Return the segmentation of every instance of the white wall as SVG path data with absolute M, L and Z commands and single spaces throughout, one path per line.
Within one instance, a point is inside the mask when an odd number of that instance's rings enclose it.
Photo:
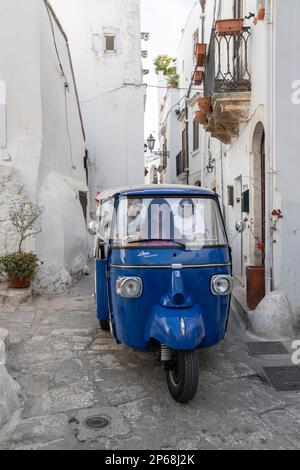
M 299 181 L 300 169 L 300 135 L 299 131 L 300 113 L 300 101 L 299 97 L 300 81 L 299 51 L 300 43 L 299 26 L 300 4 L 298 0 L 289 0 L 288 11 L 288 16 L 282 2 L 274 2 L 274 20 L 275 24 L 274 53 L 275 67 L 274 71 L 276 79 L 274 83 L 275 105 L 274 110 L 274 141 L 275 173 L 273 178 L 275 190 L 273 200 L 274 209 L 281 209 L 284 217 L 275 236 L 276 243 L 274 247 L 275 269 L 275 286 L 288 296 L 290 302 L 298 323 L 300 323 L 300 295 L 299 291 L 300 263 L 300 189 Z
M 16 240 L 13 229 L 7 221 L 10 204 L 26 199 L 37 200 L 45 209 L 43 217 L 43 230 L 40 236 L 28 242 L 27 249 L 36 250 L 39 257 L 44 263 L 43 270 L 44 288 L 51 290 L 51 277 L 49 273 L 55 273 L 56 282 L 55 289 L 60 289 L 60 277 L 66 278 L 66 271 L 73 274 L 83 269 L 87 255 L 86 242 L 87 234 L 81 206 L 78 199 L 78 191 L 88 192 L 83 165 L 83 159 L 85 150 L 84 139 L 69 57 L 64 36 L 52 17 L 58 50 L 69 88 L 66 93 L 67 109 L 65 98 L 65 80 L 62 76 L 58 62 L 46 7 L 43 0 L 29 0 L 23 3 L 16 0 L 3 0 L 0 5 L 0 43 L 7 44 L 0 55 L 0 79 L 6 83 L 7 91 L 6 105 L 7 109 L 7 147 L 1 151 L 0 170 L 3 204 L 0 208 L 0 235 L 2 252 L 12 251 L 16 249 Z M 73 163 L 71 162 L 70 141 L 71 141 Z M 73 233 L 69 230 L 72 224 Z M 1 236 L 2 229 L 6 234 Z
M 140 184 L 144 182 L 144 102 L 145 90 L 142 84 L 141 44 L 140 23 L 140 4 L 139 0 L 71 0 L 52 0 L 53 5 L 68 35 L 72 53 L 86 131 L 91 174 L 90 182 L 91 200 L 93 200 L 95 193 L 114 186 L 123 186 L 129 184 Z M 117 36 L 117 52 L 113 54 L 104 52 L 104 32 L 111 32 Z
M 6 147 L 6 87 L 5 83 L 6 82 L 0 81 L 0 148 L 2 148 Z
M 160 119 L 161 124 L 166 125 L 166 133 L 170 154 L 170 158 L 166 176 L 166 183 L 186 183 L 186 176 L 183 180 L 177 179 L 176 162 L 176 156 L 182 149 L 182 133 L 186 127 L 185 118 L 179 120 L 175 113 L 175 109 L 184 110 L 186 105 L 186 98 L 195 68 L 194 59 L 193 36 L 197 29 L 199 29 L 199 40 L 201 43 L 202 30 L 201 28 L 202 24 L 200 16 L 202 12 L 199 1 L 195 3 L 188 18 L 180 40 L 177 52 L 177 71 L 179 78 L 178 89 L 174 90 L 170 89 L 167 93 Z M 189 108 L 189 152 L 190 184 L 201 179 L 201 152 L 200 145 L 198 151 L 194 152 L 193 147 L 193 122 L 195 114 L 197 110 L 197 104 L 195 101 Z M 190 99 L 202 90 L 202 86 L 198 87 L 193 85 L 190 91 L 189 98 Z M 174 108 L 174 105 L 179 101 L 178 105 Z
M 177 182 L 176 161 L 176 156 L 181 150 L 180 124 L 177 117 L 176 110 L 180 108 L 177 104 L 179 100 L 179 90 L 173 88 L 169 88 L 166 93 L 163 103 L 163 109 L 160 116 L 160 128 L 165 130 L 165 136 L 160 136 L 160 148 L 163 149 L 163 143 L 165 138 L 167 139 L 169 155 L 164 182 L 167 184 L 173 184 Z

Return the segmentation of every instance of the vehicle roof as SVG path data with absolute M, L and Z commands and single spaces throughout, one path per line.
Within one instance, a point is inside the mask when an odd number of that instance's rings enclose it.
M 163 195 L 165 196 L 169 195 L 172 196 L 176 195 L 180 196 L 184 195 L 195 196 L 202 196 L 219 197 L 216 193 L 210 190 L 196 186 L 181 185 L 177 185 L 148 185 L 132 186 L 117 188 L 113 188 L 109 190 L 104 191 L 101 195 L 101 200 L 109 199 L 118 196 L 159 196 Z

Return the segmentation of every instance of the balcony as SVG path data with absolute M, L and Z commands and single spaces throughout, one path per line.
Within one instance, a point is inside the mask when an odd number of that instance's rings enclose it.
M 240 32 L 233 34 L 219 34 L 213 29 L 205 66 L 204 93 L 205 97 L 211 97 L 211 107 L 206 117 L 204 125 L 205 129 L 209 132 L 216 138 L 225 144 L 230 144 L 234 138 L 239 135 L 240 123 L 247 122 L 249 115 L 251 92 L 251 78 L 249 64 L 249 40 L 251 36 L 250 28 L 242 28 Z

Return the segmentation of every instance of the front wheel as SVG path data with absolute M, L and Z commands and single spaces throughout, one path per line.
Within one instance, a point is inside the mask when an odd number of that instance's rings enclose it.
M 198 354 L 196 350 L 191 351 L 174 351 L 174 367 L 170 370 L 166 371 L 167 382 L 170 393 L 177 403 L 185 403 L 193 399 L 198 389 L 199 377 L 199 367 Z
M 100 328 L 104 331 L 110 331 L 110 325 L 109 321 L 103 320 L 99 320 L 100 326 Z

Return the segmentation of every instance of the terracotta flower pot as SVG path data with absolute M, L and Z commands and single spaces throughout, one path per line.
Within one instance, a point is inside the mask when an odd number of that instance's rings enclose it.
M 265 8 L 261 8 L 258 13 L 258 16 L 257 17 L 259 21 L 263 21 L 265 18 Z
M 9 283 L 9 287 L 11 288 L 18 289 L 22 289 L 29 288 L 31 284 L 31 280 L 26 278 L 13 278 Z
M 201 97 L 198 101 L 199 111 L 204 112 L 206 115 L 209 111 L 210 113 L 211 105 L 211 97 Z
M 244 19 L 227 19 L 223 20 L 217 20 L 215 24 L 215 26 L 217 34 L 222 35 L 232 35 L 239 34 L 241 31 L 243 27 L 244 23 Z
M 196 86 L 202 85 L 201 84 L 203 80 L 204 74 L 202 71 L 195 71 L 193 79 L 195 87 Z
M 259 303 L 261 302 L 265 295 L 265 270 L 264 266 L 247 266 L 246 272 L 247 282 L 247 302 L 248 306 L 251 310 L 255 310 Z
M 203 125 L 206 124 L 207 116 L 206 118 L 207 114 L 205 112 L 201 111 L 197 111 L 196 114 L 196 118 L 199 123 L 199 124 Z
M 205 58 L 206 56 L 207 44 L 199 44 L 201 43 L 197 44 L 196 45 L 195 50 L 196 64 L 199 68 L 200 67 L 204 65 Z

